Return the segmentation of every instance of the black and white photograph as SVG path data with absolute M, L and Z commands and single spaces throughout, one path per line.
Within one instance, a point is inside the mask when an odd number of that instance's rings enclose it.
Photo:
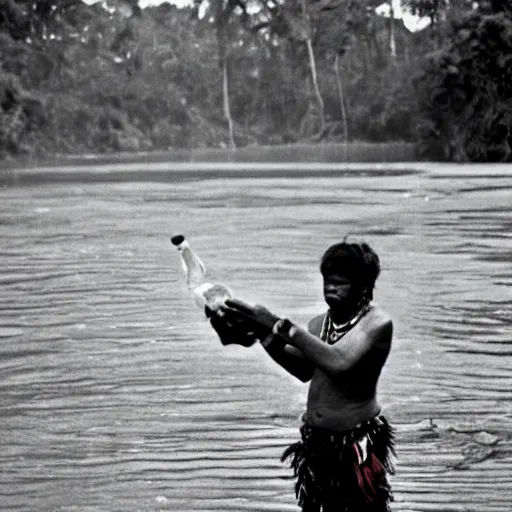
M 512 0 L 0 0 L 0 512 L 512 512 Z

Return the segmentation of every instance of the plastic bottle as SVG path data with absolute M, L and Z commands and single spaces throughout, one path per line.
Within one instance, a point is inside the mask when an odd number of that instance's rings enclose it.
M 206 272 L 205 266 L 199 257 L 193 250 L 188 242 L 183 235 L 179 234 L 171 237 L 171 242 L 179 251 L 181 263 L 188 287 L 194 297 L 196 303 L 203 311 L 206 306 L 213 311 L 216 311 L 227 299 L 232 297 L 230 290 L 225 286 L 221 284 L 215 284 L 204 281 L 204 277 Z

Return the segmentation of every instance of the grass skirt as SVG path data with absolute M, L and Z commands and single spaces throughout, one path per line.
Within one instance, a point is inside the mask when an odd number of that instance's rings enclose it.
M 289 459 L 296 479 L 296 495 L 303 512 L 388 512 L 392 496 L 388 479 L 388 475 L 393 473 L 394 439 L 394 430 L 382 415 L 368 421 L 347 432 L 335 432 L 325 429 L 315 428 L 304 423 L 300 428 L 302 440 L 287 447 L 282 456 L 282 461 Z

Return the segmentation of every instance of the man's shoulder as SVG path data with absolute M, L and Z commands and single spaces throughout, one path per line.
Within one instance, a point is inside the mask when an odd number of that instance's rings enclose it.
M 365 326 L 365 330 L 374 337 L 381 339 L 391 339 L 393 328 L 393 323 L 390 316 L 382 307 L 377 304 L 373 304 Z
M 308 331 L 318 336 L 320 334 L 322 327 L 326 314 L 327 313 L 322 313 L 312 318 L 308 323 Z
M 380 305 L 376 303 L 372 303 L 370 311 L 371 312 L 370 319 L 377 324 L 384 324 L 392 322 L 391 317 Z

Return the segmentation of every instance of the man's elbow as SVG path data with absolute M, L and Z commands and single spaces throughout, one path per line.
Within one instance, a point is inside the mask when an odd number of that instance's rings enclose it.
M 309 371 L 307 372 L 303 372 L 299 374 L 296 375 L 296 376 L 302 383 L 306 383 L 310 381 L 312 379 L 313 375 L 313 371 Z
M 345 358 L 339 356 L 335 356 L 337 357 L 332 357 L 325 371 L 331 378 L 337 378 L 348 371 L 352 367 L 352 363 Z
M 302 382 L 305 383 L 309 382 L 312 378 L 314 373 L 315 368 L 312 365 L 304 364 L 299 368 L 298 367 L 294 373 L 294 376 Z

